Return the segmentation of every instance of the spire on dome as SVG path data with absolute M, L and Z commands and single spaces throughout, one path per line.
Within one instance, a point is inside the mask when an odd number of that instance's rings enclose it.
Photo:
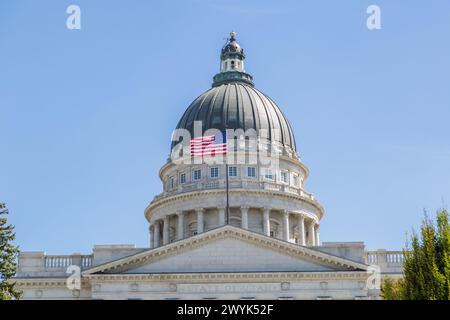
M 236 38 L 236 32 L 232 31 L 230 33 L 230 37 L 227 42 L 223 47 L 221 51 L 221 57 L 220 55 L 221 63 L 220 72 L 214 76 L 213 87 L 224 83 L 241 81 L 253 85 L 252 79 L 251 75 L 245 72 L 244 65 L 244 60 L 245 58 L 244 51 L 241 46 L 237 43 Z

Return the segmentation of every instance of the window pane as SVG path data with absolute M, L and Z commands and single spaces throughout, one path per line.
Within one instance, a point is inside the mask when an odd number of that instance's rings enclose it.
M 256 168 L 254 167 L 248 167 L 247 170 L 247 176 L 250 177 L 256 177 Z
M 270 169 L 266 169 L 265 172 L 265 178 L 268 179 L 272 180 L 273 178 L 272 170 Z
M 286 171 L 282 171 L 281 174 L 281 181 L 287 183 L 288 181 L 288 173 Z
M 228 168 L 229 176 L 235 176 L 233 177 L 237 176 L 237 167 L 233 166 L 234 167 L 230 167 Z
M 201 179 L 201 171 L 199 170 L 194 170 L 193 173 L 193 178 L 194 180 L 198 180 Z
M 210 177 L 213 178 L 217 178 L 218 176 L 218 167 L 212 167 L 214 168 L 210 168 Z

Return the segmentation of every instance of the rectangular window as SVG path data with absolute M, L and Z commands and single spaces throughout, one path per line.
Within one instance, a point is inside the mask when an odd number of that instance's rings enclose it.
M 250 177 L 254 177 L 252 178 L 256 177 L 256 168 L 254 167 L 248 167 L 247 170 L 247 176 Z
M 295 187 L 299 187 L 299 178 L 297 174 L 294 174 L 293 177 L 293 183 Z
M 282 182 L 284 183 L 288 183 L 288 172 L 286 171 L 281 171 L 281 173 L 280 177 Z
M 182 184 L 186 183 L 186 175 L 185 173 L 181 173 L 180 176 L 180 184 Z
M 213 167 L 211 168 L 210 169 L 210 178 L 218 178 L 219 174 L 219 168 L 217 167 Z
M 169 184 L 171 189 L 175 188 L 174 187 L 174 178 L 172 177 L 171 176 Z
M 274 179 L 272 171 L 272 169 L 267 168 L 266 170 L 265 168 L 264 175 L 265 179 L 272 180 Z
M 237 175 L 237 167 L 233 166 L 229 167 L 228 168 L 228 175 L 231 177 L 236 177 Z
M 193 179 L 194 180 L 200 180 L 201 178 L 201 170 L 199 169 L 195 169 L 197 170 L 193 170 L 193 175 L 192 173 Z

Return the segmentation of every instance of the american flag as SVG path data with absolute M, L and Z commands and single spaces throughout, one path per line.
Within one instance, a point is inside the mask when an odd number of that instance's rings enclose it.
M 227 147 L 226 136 L 223 132 L 219 132 L 219 133 L 215 135 L 211 135 L 192 138 L 190 142 L 190 148 L 191 156 L 208 156 L 223 155 L 227 153 Z

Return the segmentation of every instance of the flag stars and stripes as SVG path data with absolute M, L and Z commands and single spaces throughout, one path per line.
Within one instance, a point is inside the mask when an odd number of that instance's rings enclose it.
M 216 135 L 211 135 L 193 138 L 191 139 L 190 144 L 190 148 L 191 156 L 208 156 L 223 155 L 227 153 L 227 145 L 226 138 L 223 133 L 220 133 Z

